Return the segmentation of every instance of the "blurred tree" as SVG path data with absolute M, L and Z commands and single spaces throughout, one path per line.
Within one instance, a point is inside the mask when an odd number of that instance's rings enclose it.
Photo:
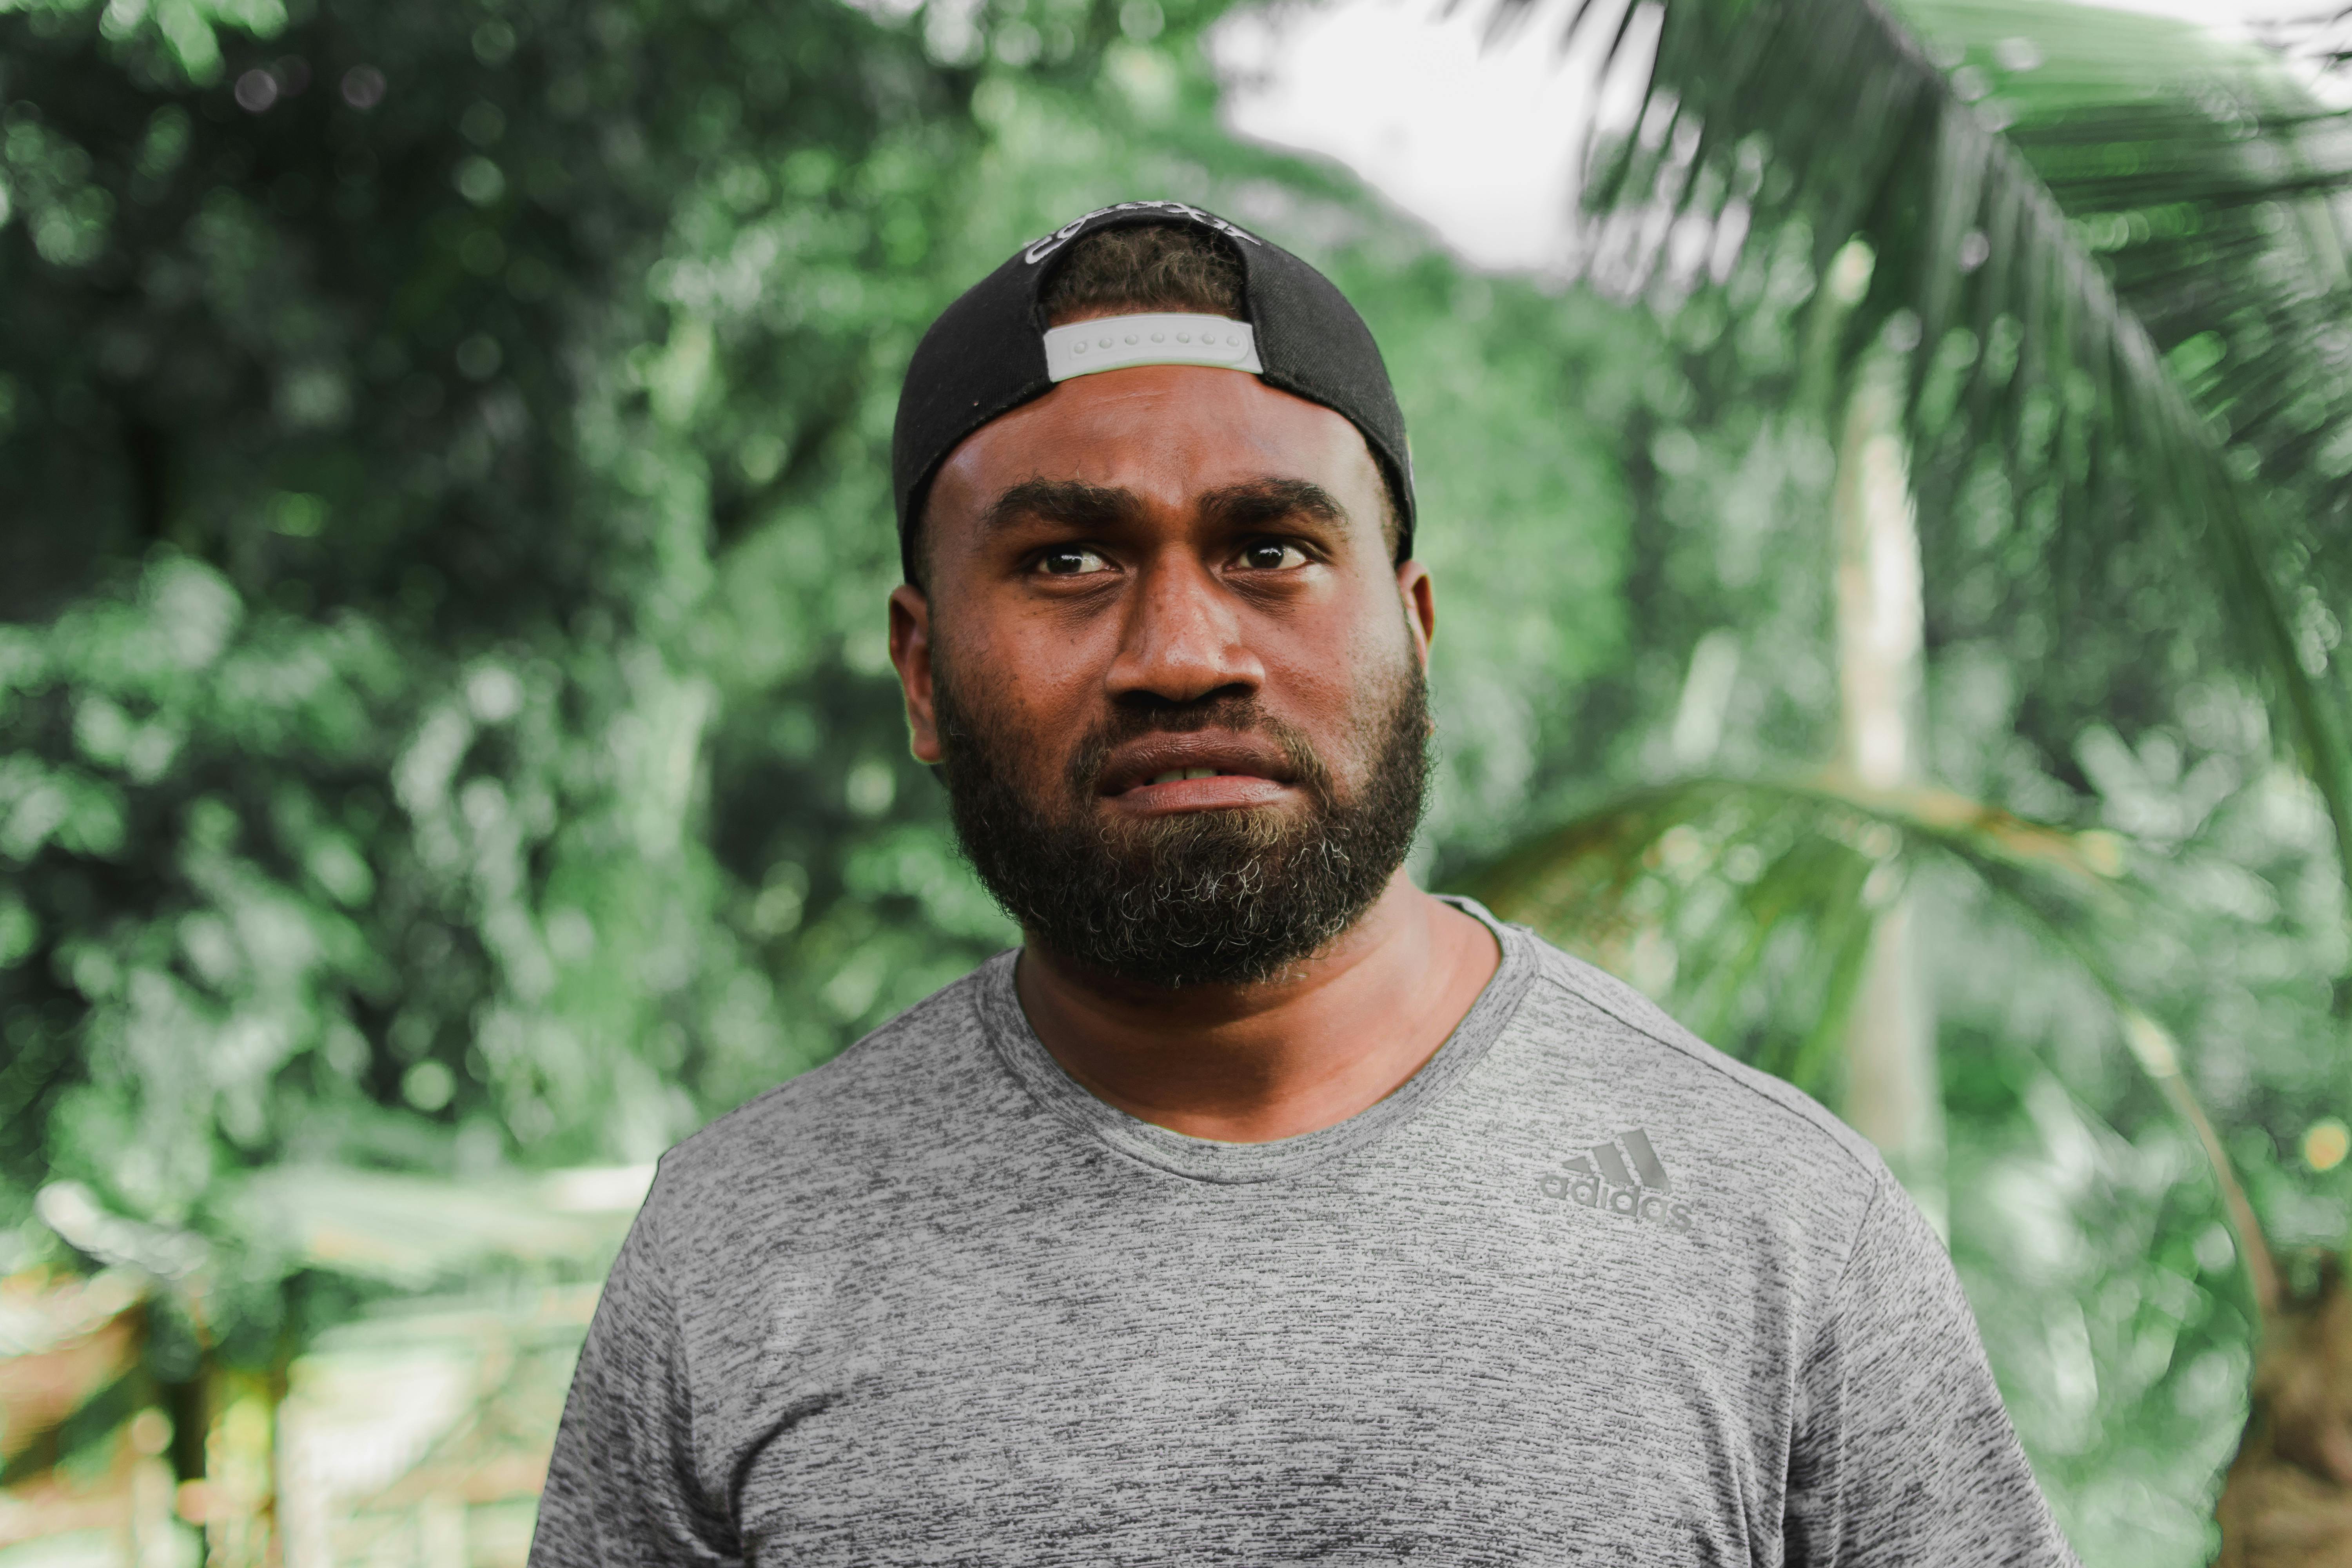
M 1755 7 L 1667 4 L 1649 71 L 1639 121 L 1601 153 L 1591 268 L 1603 285 L 1675 306 L 1703 293 L 1748 320 L 1707 332 L 1699 366 L 1713 384 L 1804 402 L 1888 352 L 1900 357 L 1932 580 L 1951 585 L 1929 609 L 1945 641 L 1993 621 L 2067 655 L 2038 702 L 2055 721 L 2036 736 L 2058 777 L 2081 714 L 2158 716 L 2188 671 L 2231 658 L 2263 680 L 2341 837 L 2352 830 L 2337 699 L 2329 670 L 2332 542 L 2344 512 L 2334 447 L 2351 451 L 2352 385 L 2333 351 L 2349 280 L 2330 195 L 2352 182 L 2352 135 L 2270 55 L 2171 21 L 2012 0 L 1916 0 L 1916 36 L 1878 6 L 1827 0 Z M 1805 320 L 1793 337 L 1753 330 L 1789 310 L 1769 298 L 1773 266 L 1794 262 Z M 1963 524 L 1989 484 L 2001 489 L 2013 536 L 1980 542 Z M 1842 299 L 1831 273 L 1842 252 L 1862 258 L 1854 299 Z M 1622 10 L 1619 47 L 1640 7 L 1585 6 L 1579 23 L 1600 26 Z M 2153 650 L 2098 635 L 2121 625 L 2159 639 Z

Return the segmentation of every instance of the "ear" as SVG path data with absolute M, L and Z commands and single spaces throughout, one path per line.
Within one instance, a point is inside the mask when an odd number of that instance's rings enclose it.
M 910 751 L 918 761 L 935 765 L 944 759 L 935 712 L 930 608 L 925 592 L 910 584 L 902 584 L 892 590 L 888 604 L 890 657 L 902 685 L 910 735 Z
M 1421 660 L 1426 666 L 1434 633 L 1433 584 L 1428 570 L 1416 561 L 1406 560 L 1396 566 L 1396 583 L 1410 633 Z

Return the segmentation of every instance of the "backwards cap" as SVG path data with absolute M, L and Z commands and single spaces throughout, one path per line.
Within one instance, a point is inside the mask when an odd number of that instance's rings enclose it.
M 929 482 L 947 456 L 973 430 L 1075 376 L 1142 364 L 1181 363 L 1226 366 L 1257 374 L 1267 384 L 1336 411 L 1357 426 L 1385 471 L 1399 515 L 1401 557 L 1410 553 L 1416 512 L 1403 419 L 1376 342 L 1357 311 L 1328 279 L 1292 254 L 1205 211 L 1178 202 L 1137 200 L 1091 211 L 1024 248 L 951 304 L 927 331 L 910 360 L 898 406 L 893 437 L 893 480 L 903 568 L 914 577 L 912 536 Z M 1214 316 L 1161 313 L 1118 316 L 1049 329 L 1039 301 L 1057 252 L 1092 232 L 1142 224 L 1192 226 L 1223 237 L 1244 268 L 1243 322 Z

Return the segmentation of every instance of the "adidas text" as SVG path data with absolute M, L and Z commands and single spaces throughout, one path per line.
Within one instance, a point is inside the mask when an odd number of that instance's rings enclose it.
M 1644 1130 L 1633 1129 L 1563 1161 L 1563 1172 L 1541 1177 L 1541 1189 L 1547 1196 L 1644 1224 L 1657 1225 L 1674 1232 L 1689 1233 L 1695 1225 L 1690 1205 L 1674 1196 L 1671 1181 Z

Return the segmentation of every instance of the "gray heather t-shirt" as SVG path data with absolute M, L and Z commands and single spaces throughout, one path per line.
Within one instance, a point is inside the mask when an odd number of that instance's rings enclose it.
M 1394 1094 L 1340 1125 L 1267 1144 L 1203 1142 L 1129 1118 L 1076 1086 L 1031 1032 L 1004 953 L 819 1068 L 721 1119 L 670 1152 L 609 1280 L 572 1386 L 530 1554 L 534 1568 L 708 1563 L 1070 1565 L 1232 1563 L 2040 1565 L 2072 1563 L 2015 1441 L 1943 1248 L 1867 1145 L 1801 1093 L 1706 1047 L 1631 989 L 1509 925 L 1500 970 L 1445 1046 Z

